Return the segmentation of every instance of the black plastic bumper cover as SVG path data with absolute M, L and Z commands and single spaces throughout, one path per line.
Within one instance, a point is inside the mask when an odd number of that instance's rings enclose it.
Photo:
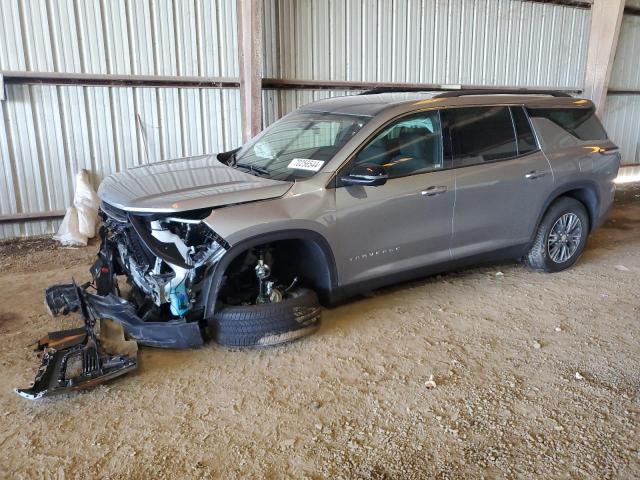
M 145 322 L 137 315 L 134 307 L 127 301 L 113 294 L 102 296 L 95 295 L 85 292 L 85 300 L 95 311 L 98 317 L 111 319 L 120 323 L 128 335 L 142 345 L 155 347 L 183 349 L 203 346 L 203 337 L 198 323 L 181 320 L 171 320 L 164 322 Z
M 197 322 L 187 322 L 183 320 L 171 320 L 164 322 L 145 322 L 137 315 L 134 306 L 124 299 L 113 294 L 102 296 L 92 294 L 82 289 L 83 300 L 96 318 L 106 318 L 120 323 L 128 336 L 134 339 L 141 345 L 156 347 L 181 349 L 199 347 L 204 343 L 201 331 Z M 51 286 L 46 290 L 45 298 L 50 311 L 54 316 L 60 313 L 64 314 L 78 309 L 78 304 L 69 293 L 75 287 L 72 283 Z

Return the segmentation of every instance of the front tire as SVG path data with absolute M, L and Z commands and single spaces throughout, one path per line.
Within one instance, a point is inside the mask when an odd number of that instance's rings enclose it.
M 264 346 L 270 346 L 290 342 L 308 335 L 316 331 L 320 325 L 321 309 L 316 293 L 310 289 L 298 287 L 288 294 L 286 298 L 279 302 L 250 305 L 231 306 L 225 305 L 215 314 L 210 324 L 210 331 L 214 341 L 222 345 L 233 347 Z
M 525 263 L 531 268 L 539 271 L 550 272 L 556 272 L 564 270 L 570 267 L 578 260 L 585 248 L 589 229 L 589 217 L 583 204 L 573 198 L 561 197 L 549 207 L 540 224 L 533 244 L 525 259 Z

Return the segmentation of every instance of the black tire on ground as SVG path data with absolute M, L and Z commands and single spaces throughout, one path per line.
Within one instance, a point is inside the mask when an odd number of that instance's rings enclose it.
M 570 197 L 560 197 L 549 207 L 540 224 L 535 238 L 531 248 L 524 260 L 527 265 L 531 268 L 539 271 L 550 272 L 556 272 L 561 271 L 570 267 L 577 261 L 585 248 L 589 231 L 589 218 L 586 209 L 582 203 Z M 580 220 L 581 233 L 579 242 L 576 250 L 570 257 L 563 261 L 554 261 L 550 255 L 548 242 L 551 231 L 558 220 L 567 213 L 574 213 Z
M 304 288 L 297 288 L 288 294 L 286 299 L 277 303 L 237 306 L 224 306 L 216 313 L 209 325 L 213 340 L 222 345 L 235 347 L 250 346 L 266 346 L 275 345 L 292 341 L 315 332 L 320 326 L 321 310 L 317 295 L 314 291 Z

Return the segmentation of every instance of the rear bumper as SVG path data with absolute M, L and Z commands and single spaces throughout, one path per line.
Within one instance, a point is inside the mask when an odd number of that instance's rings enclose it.
M 133 305 L 126 300 L 113 294 L 102 296 L 89 293 L 85 289 L 81 289 L 83 299 L 95 318 L 103 318 L 112 320 L 122 325 L 126 334 L 140 344 L 155 347 L 181 349 L 199 347 L 203 345 L 204 341 L 198 322 L 189 322 L 179 319 L 162 322 L 145 322 L 138 315 Z M 74 288 L 74 284 L 61 284 L 47 288 L 45 297 L 50 311 L 54 316 L 78 310 L 77 302 L 70 302 L 69 289 Z
M 613 206 L 616 189 L 615 183 L 611 183 L 603 193 L 601 198 L 600 207 L 597 218 L 594 219 L 594 223 L 591 229 L 592 231 L 600 227 L 604 222 L 608 216 Z

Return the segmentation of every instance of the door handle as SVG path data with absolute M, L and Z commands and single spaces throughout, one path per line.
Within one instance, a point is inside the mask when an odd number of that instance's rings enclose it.
M 433 196 L 447 192 L 447 186 L 431 186 L 420 192 L 422 196 Z
M 531 171 L 525 174 L 525 178 L 531 180 L 543 177 L 544 176 L 548 173 L 545 172 Z

